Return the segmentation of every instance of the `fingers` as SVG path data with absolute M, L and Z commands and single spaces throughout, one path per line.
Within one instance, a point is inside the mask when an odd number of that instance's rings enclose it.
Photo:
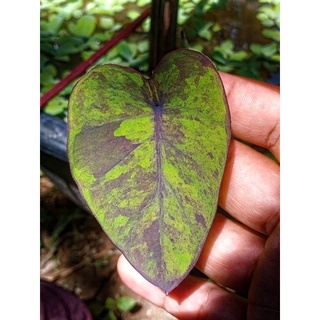
M 238 138 L 259 146 L 269 149 L 279 161 L 280 151 L 280 107 L 279 87 L 268 84 L 255 81 L 221 72 L 220 75 L 224 85 L 230 110 L 232 134 Z
M 246 296 L 248 291 L 253 272 L 259 257 L 264 248 L 265 238 L 248 228 L 229 219 L 218 213 L 217 213 L 196 266 L 200 270 L 211 279 L 220 284 Z
M 280 167 L 271 159 L 238 141 L 231 140 L 228 158 L 220 190 L 219 201 L 219 205 L 231 215 L 238 220 L 247 226 L 265 235 L 269 235 L 279 221 L 280 203 Z
M 143 278 L 129 263 L 121 254 L 118 261 L 118 273 L 127 286 L 152 303 L 167 310 L 171 314 L 180 319 L 210 319 L 214 318 L 221 319 L 244 319 L 246 316 L 246 309 L 247 305 L 245 300 L 232 293 L 221 288 L 213 283 L 189 276 L 175 289 L 166 297 L 163 291 L 153 285 Z
M 257 265 L 257 267 L 253 275 L 252 282 L 249 293 L 248 319 L 280 319 L 280 241 L 280 225 L 278 224 L 266 242 L 265 250 L 261 256 Z

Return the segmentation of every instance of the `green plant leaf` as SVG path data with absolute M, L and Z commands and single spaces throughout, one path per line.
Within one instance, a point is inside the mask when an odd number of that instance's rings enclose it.
M 109 310 L 107 314 L 103 320 L 117 320 L 117 318 L 113 310 Z
M 128 312 L 132 310 L 135 306 L 136 305 L 136 301 L 132 298 L 128 296 L 124 296 L 117 298 L 116 303 L 117 309 L 124 312 Z
M 210 59 L 198 52 L 186 49 L 179 49 L 165 56 L 149 79 L 132 69 L 121 66 L 109 64 L 91 69 L 75 86 L 69 100 L 68 123 L 68 152 L 72 173 L 87 203 L 109 237 L 142 276 L 168 293 L 184 279 L 196 263 L 212 223 L 216 210 L 220 185 L 224 170 L 230 137 L 230 125 L 229 112 L 223 86 L 217 71 Z
M 93 16 L 85 15 L 78 19 L 76 23 L 71 23 L 71 21 L 68 25 L 68 30 L 69 28 L 70 32 L 78 36 L 85 37 L 90 37 L 93 33 L 96 27 L 97 21 L 95 17 Z
M 121 57 L 128 61 L 130 61 L 132 58 L 132 53 L 131 49 L 126 41 L 121 41 L 117 47 L 119 53 Z
M 128 10 L 127 15 L 127 17 L 131 19 L 132 20 L 133 20 L 139 17 L 140 13 L 139 11 L 135 10 Z
M 262 33 L 266 38 L 269 38 L 275 41 L 280 42 L 280 32 L 277 30 L 268 29 L 264 29 L 263 28 Z
M 60 29 L 63 24 L 64 20 L 63 18 L 54 14 L 53 14 L 49 17 L 48 21 L 41 21 L 41 25 L 40 23 L 41 29 L 43 31 L 47 31 L 51 33 L 57 33 Z
M 108 29 L 112 28 L 112 27 L 114 24 L 115 23 L 113 18 L 111 17 L 101 17 L 100 20 L 100 25 L 102 29 Z
M 60 96 L 56 96 L 48 102 L 44 109 L 44 111 L 48 114 L 55 116 L 56 115 L 62 114 L 67 108 L 67 99 L 64 98 Z
M 244 50 L 240 50 L 240 51 L 235 52 L 230 55 L 230 59 L 236 61 L 242 61 L 248 58 L 249 54 L 245 51 Z
M 107 297 L 105 303 L 105 305 L 106 309 L 111 310 L 117 309 L 116 308 L 116 302 L 113 298 L 109 297 Z

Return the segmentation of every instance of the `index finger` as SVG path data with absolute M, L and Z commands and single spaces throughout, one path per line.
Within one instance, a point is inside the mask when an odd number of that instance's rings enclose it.
M 226 93 L 230 111 L 232 134 L 237 138 L 267 149 L 279 160 L 280 154 L 280 110 L 279 106 L 280 98 L 279 96 L 280 88 L 277 86 L 221 72 L 220 76 L 222 80 Z

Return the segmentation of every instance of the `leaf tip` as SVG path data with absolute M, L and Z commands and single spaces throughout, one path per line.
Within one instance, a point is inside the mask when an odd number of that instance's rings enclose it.
M 167 297 L 175 288 L 179 286 L 182 281 L 183 281 L 185 277 L 181 277 L 178 281 L 171 281 L 167 283 L 163 284 L 157 284 L 158 288 L 162 289 Z

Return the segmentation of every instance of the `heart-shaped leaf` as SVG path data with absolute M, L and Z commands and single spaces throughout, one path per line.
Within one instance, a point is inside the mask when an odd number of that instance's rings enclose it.
M 68 124 L 69 128 L 68 145 L 69 159 L 73 175 L 90 208 L 109 237 L 135 268 L 148 280 L 168 293 L 184 279 L 196 263 L 215 215 L 220 185 L 224 170 L 230 137 L 230 123 L 229 112 L 222 82 L 211 60 L 201 53 L 192 50 L 178 49 L 165 56 L 149 79 L 130 68 L 110 64 L 96 67 L 87 73 L 75 86 L 69 100 Z

